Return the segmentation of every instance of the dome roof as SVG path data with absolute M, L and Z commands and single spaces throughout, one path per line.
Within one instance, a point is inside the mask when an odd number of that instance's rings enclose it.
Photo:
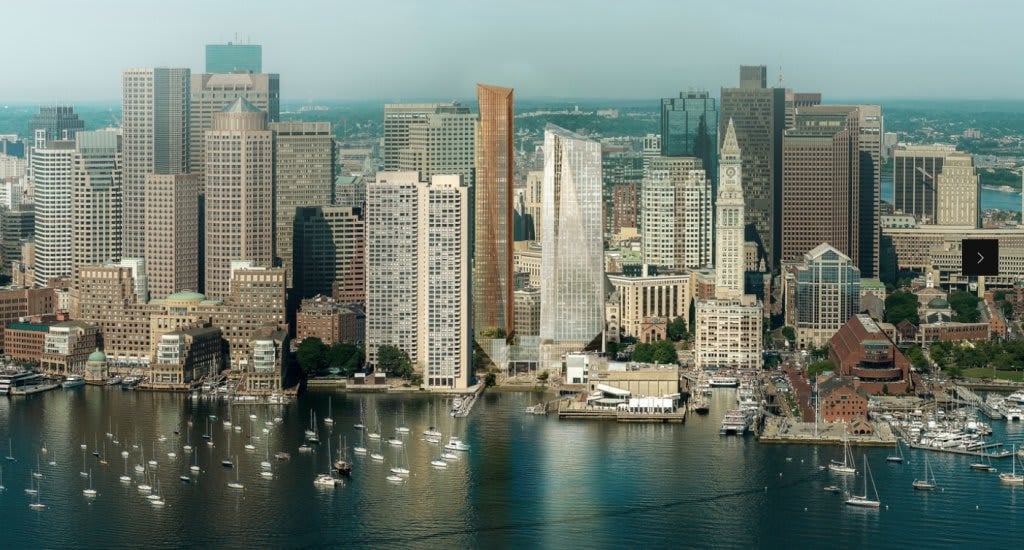
M 928 303 L 928 307 L 934 309 L 942 308 L 946 308 L 950 307 L 948 301 L 940 297 L 936 297 Z
M 170 301 L 177 301 L 198 302 L 206 299 L 205 295 L 197 292 L 189 291 L 182 291 L 168 295 L 165 300 Z
M 98 350 L 96 350 L 89 355 L 87 360 L 90 362 L 106 362 L 106 357 L 104 353 Z

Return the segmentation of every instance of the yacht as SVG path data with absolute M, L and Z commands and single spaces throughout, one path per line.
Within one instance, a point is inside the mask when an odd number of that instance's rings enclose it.
M 0 373 L 0 395 L 9 395 L 12 390 L 20 388 L 24 386 L 36 383 L 42 379 L 41 375 L 32 372 L 24 369 L 9 369 Z
M 723 419 L 720 430 L 720 435 L 745 435 L 749 426 L 749 417 L 747 413 L 740 409 L 734 409 L 727 412 Z
M 843 461 L 831 460 L 827 468 L 832 472 L 842 474 L 856 474 L 856 470 L 854 465 L 854 461 L 847 437 L 845 430 L 843 439 L 844 449 Z
M 77 375 L 71 375 L 64 380 L 61 385 L 63 389 L 69 389 L 83 386 L 85 385 L 85 381 L 84 377 Z
M 739 379 L 735 377 L 721 376 L 713 376 L 709 378 L 708 385 L 711 387 L 739 387 Z
M 1024 416 L 1024 410 L 1019 407 L 1014 406 L 1006 408 L 1006 416 L 1008 420 L 1013 421 L 1021 421 Z
M 333 488 L 336 484 L 336 479 L 328 474 L 318 474 L 314 481 L 314 485 L 320 487 L 329 487 Z
M 1018 391 L 1013 393 L 1012 393 L 1003 400 L 1009 406 L 1024 407 L 1024 391 Z M 0 393 L 2 393 L 1 389 Z

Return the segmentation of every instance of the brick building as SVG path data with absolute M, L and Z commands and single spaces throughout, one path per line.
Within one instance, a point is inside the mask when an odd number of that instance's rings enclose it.
M 856 388 L 873 395 L 906 393 L 913 384 L 910 374 L 910 362 L 899 350 L 884 331 L 867 314 L 857 314 L 846 322 L 829 341 L 829 359 L 836 365 L 838 374 L 851 380 Z

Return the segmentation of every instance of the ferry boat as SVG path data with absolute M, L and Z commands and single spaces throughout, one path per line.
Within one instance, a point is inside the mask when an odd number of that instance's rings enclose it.
M 749 426 L 749 416 L 742 410 L 738 409 L 734 409 L 727 412 L 723 419 L 720 430 L 720 435 L 745 435 Z
M 9 369 L 0 373 L 0 395 L 7 395 L 11 394 L 11 390 L 36 383 L 43 377 L 39 374 L 23 369 Z
M 1024 407 L 1024 391 L 1017 391 L 1004 398 L 1004 402 L 1009 406 Z
M 66 378 L 60 386 L 65 389 L 69 389 L 83 386 L 85 385 L 85 381 L 84 377 L 77 375 L 71 375 Z
M 711 376 L 708 383 L 710 387 L 739 387 L 739 379 L 735 377 L 719 376 Z

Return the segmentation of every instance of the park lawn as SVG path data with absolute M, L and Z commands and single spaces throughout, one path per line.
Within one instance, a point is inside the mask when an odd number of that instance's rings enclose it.
M 966 378 L 989 379 L 1001 379 L 1019 382 L 1024 381 L 1024 371 L 1007 371 L 995 370 L 988 368 L 976 368 L 972 369 L 963 369 L 963 376 Z

